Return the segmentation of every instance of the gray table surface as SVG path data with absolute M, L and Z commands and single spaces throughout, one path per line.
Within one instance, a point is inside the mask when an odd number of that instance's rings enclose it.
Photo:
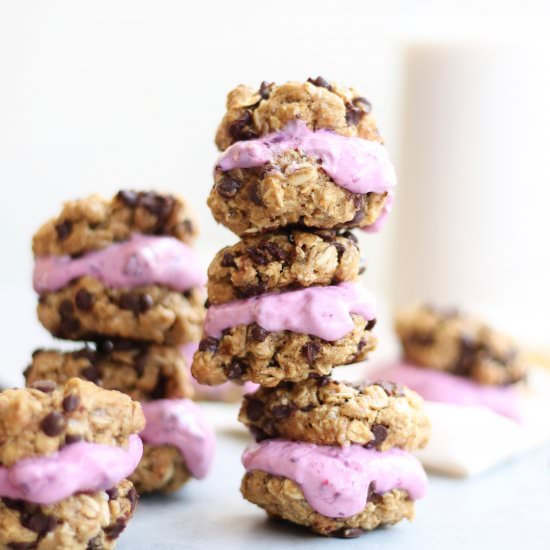
M 121 537 L 118 549 L 123 550 L 154 549 L 255 549 L 288 549 L 290 545 L 299 549 L 320 548 L 352 548 L 426 550 L 482 549 L 517 550 L 523 547 L 533 550 L 550 550 L 550 446 L 539 449 L 476 477 L 461 480 L 430 475 L 430 489 L 427 497 L 417 503 L 417 519 L 411 523 L 404 521 L 396 526 L 375 531 L 353 540 L 330 539 L 314 536 L 307 531 L 284 523 L 267 520 L 263 511 L 241 498 L 239 486 L 243 471 L 239 458 L 247 440 L 242 435 L 227 433 L 219 435 L 217 454 L 212 473 L 206 480 L 192 482 L 175 495 L 168 497 L 148 497 L 141 500 L 135 517 Z

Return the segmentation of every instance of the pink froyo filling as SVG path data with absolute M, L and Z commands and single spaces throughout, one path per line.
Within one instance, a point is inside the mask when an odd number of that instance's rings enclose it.
M 38 504 L 53 504 L 80 492 L 94 492 L 110 489 L 122 480 L 132 474 L 142 457 L 143 448 L 140 436 L 134 435 L 129 438 L 128 449 L 124 448 L 85 442 L 79 442 L 65 447 L 53 455 L 23 459 L 9 468 L 0 466 L 0 498 L 18 499 Z
M 427 477 L 419 461 L 407 452 L 397 449 L 382 452 L 356 445 L 347 447 L 321 446 L 308 443 L 274 439 L 255 444 L 245 450 L 242 460 L 247 471 L 260 471 L 290 479 L 300 487 L 306 500 L 314 510 L 325 516 L 333 518 L 347 518 L 360 512 L 365 508 L 370 491 L 381 495 L 396 488 L 406 491 L 411 499 L 415 500 L 423 497 L 427 488 Z
M 282 130 L 252 140 L 235 142 L 218 159 L 217 166 L 222 172 L 238 168 L 250 168 L 264 165 L 272 161 L 278 155 L 288 150 L 296 149 L 318 160 L 323 169 L 336 184 L 351 192 L 365 194 L 370 192 L 379 193 L 388 193 L 387 205 L 379 221 L 368 228 L 371 232 L 379 229 L 390 210 L 393 194 L 393 189 L 397 183 L 394 169 L 384 146 L 377 142 L 353 137 L 345 137 L 326 129 L 311 131 L 303 121 L 292 121 Z
M 88 253 L 78 258 L 67 256 L 48 256 L 36 258 L 33 277 L 34 290 L 38 293 L 56 291 L 68 285 L 71 281 L 84 276 L 94 277 L 107 286 L 113 288 L 127 288 L 155 284 L 163 285 L 179 292 L 205 285 L 206 275 L 193 249 L 175 238 L 166 236 L 149 236 L 135 233 L 129 240 L 111 245 L 104 249 Z
M 144 442 L 153 445 L 171 445 L 178 449 L 183 457 L 190 472 L 196 479 L 202 479 L 207 475 L 213 460 L 215 448 L 215 432 L 206 420 L 202 411 L 195 403 L 187 399 L 172 400 L 162 399 L 142 404 L 146 420 L 146 427 L 141 436 Z
M 508 417 L 518 422 L 522 419 L 520 397 L 516 388 L 512 386 L 491 386 L 481 385 L 471 380 L 441 371 L 419 367 L 401 362 L 370 373 L 369 378 L 384 379 L 390 380 L 409 387 L 428 401 L 448 403 L 466 406 L 485 406 L 500 415 Z
M 266 330 L 272 332 L 288 330 L 297 333 L 313 335 L 328 341 L 334 341 L 341 338 L 353 330 L 354 325 L 351 314 L 361 315 L 367 322 L 376 318 L 376 304 L 373 295 L 361 285 L 355 283 L 347 282 L 335 286 L 315 287 L 280 293 L 273 293 L 213 306 L 208 309 L 204 327 L 205 333 L 209 336 L 219 338 L 223 330 L 237 326 L 256 323 Z

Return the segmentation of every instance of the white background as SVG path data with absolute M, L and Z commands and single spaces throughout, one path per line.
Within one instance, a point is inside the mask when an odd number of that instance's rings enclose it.
M 369 266 L 366 282 L 388 305 L 422 298 L 487 304 L 486 310 L 502 312 L 502 324 L 513 327 L 536 345 L 545 346 L 550 325 L 546 318 L 550 297 L 546 284 L 549 272 L 549 183 L 546 120 L 550 90 L 540 86 L 541 75 L 548 74 L 548 1 L 372 1 L 358 0 L 189 2 L 179 1 L 0 1 L 0 183 L 2 191 L 0 292 L 2 312 L 1 337 L 9 348 L 24 334 L 30 339 L 12 361 L 21 363 L 38 335 L 30 291 L 31 235 L 43 221 L 58 211 L 62 201 L 96 192 L 109 195 L 121 188 L 156 188 L 179 192 L 191 200 L 200 217 L 203 234 L 198 246 L 205 265 L 218 248 L 236 238 L 213 222 L 204 203 L 211 185 L 211 171 L 216 155 L 212 137 L 224 110 L 225 95 L 235 84 L 302 79 L 318 74 L 356 87 L 373 102 L 376 117 L 398 169 L 403 199 L 381 235 L 363 238 L 363 249 Z M 432 87 L 430 65 L 418 58 L 411 76 L 409 44 L 432 40 L 495 46 L 500 69 L 494 80 L 483 78 L 484 66 L 480 65 L 472 90 L 451 94 L 462 83 L 452 69 Z M 471 223 L 471 204 L 460 203 L 462 177 L 471 188 L 473 175 L 482 173 L 483 203 L 496 205 L 484 226 L 482 208 Z M 409 89 L 424 95 L 422 84 L 434 94 L 421 104 L 422 119 L 411 119 L 419 104 L 407 102 Z M 435 169 L 429 163 L 419 171 L 415 161 L 422 144 L 434 151 Z M 463 124 L 455 128 L 457 117 L 445 119 L 461 99 L 478 110 L 464 110 Z M 535 40 L 530 53 L 506 67 L 508 52 Z M 506 79 L 513 85 L 527 81 L 520 103 L 512 103 Z M 476 117 L 493 97 L 499 105 L 495 116 L 479 121 Z M 463 226 L 476 228 L 468 241 L 447 246 Z M 417 223 L 429 212 L 440 212 L 424 225 Z M 522 218 L 511 219 L 515 212 L 521 198 Z M 520 165 L 517 157 L 529 152 L 529 160 Z M 424 271 L 414 274 L 415 257 Z M 435 53 L 444 51 L 444 46 L 433 45 Z M 505 161 L 499 173 L 491 168 Z M 430 116 L 431 105 L 440 105 Z

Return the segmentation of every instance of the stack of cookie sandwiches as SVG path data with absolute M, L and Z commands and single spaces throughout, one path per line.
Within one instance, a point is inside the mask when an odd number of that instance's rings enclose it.
M 207 473 L 213 458 L 215 436 L 199 408 L 191 401 L 193 389 L 180 346 L 199 339 L 204 316 L 204 274 L 191 244 L 196 236 L 197 226 L 182 198 L 150 192 L 121 191 L 110 200 L 95 196 L 66 203 L 58 216 L 41 227 L 33 238 L 33 251 L 35 256 L 34 287 L 39 296 L 38 316 L 43 325 L 55 336 L 71 340 L 86 340 L 85 347 L 73 351 L 37 350 L 25 374 L 28 385 L 45 379 L 61 384 L 73 377 L 80 377 L 108 389 L 121 391 L 142 403 L 147 425 L 141 434 L 144 443 L 143 459 L 131 478 L 139 492 L 174 491 L 191 477 L 203 478 Z
M 404 360 L 378 370 L 375 376 L 385 376 L 404 384 L 415 390 L 427 400 L 465 406 L 479 406 L 487 408 L 498 414 L 519 422 L 522 418 L 520 388 L 527 374 L 527 359 L 517 344 L 511 337 L 496 330 L 483 321 L 456 308 L 442 307 L 426 304 L 403 309 L 396 317 L 396 330 L 402 345 Z
M 372 118 L 369 102 L 354 91 L 319 78 L 302 83 L 290 82 L 279 86 L 264 82 L 257 90 L 242 85 L 229 93 L 226 113 L 215 139 L 222 152 L 215 169 L 215 182 L 208 200 L 215 219 L 237 234 L 242 240 L 219 251 L 208 269 L 208 306 L 201 343 L 194 357 L 192 373 L 202 384 L 219 385 L 228 380 L 259 383 L 262 387 L 244 398 L 239 418 L 256 435 L 258 443 L 246 450 L 242 460 L 247 471 L 242 483 L 243 496 L 265 509 L 267 513 L 308 527 L 320 534 L 348 537 L 413 516 L 414 500 L 425 494 L 425 471 L 409 452 L 426 444 L 430 428 L 418 394 L 386 382 L 359 387 L 329 379 L 332 368 L 362 360 L 377 346 L 373 330 L 376 318 L 374 297 L 356 281 L 361 270 L 360 253 L 352 228 L 377 229 L 391 207 L 395 175 Z
M 128 477 L 135 469 L 142 455 L 143 445 L 138 433 L 143 429 L 145 422 L 140 405 L 122 393 L 104 390 L 89 382 L 71 378 L 62 388 L 50 381 L 42 381 L 27 389 L 6 390 L 0 393 L 0 548 L 13 550 L 22 549 L 52 550 L 57 549 L 111 549 L 133 514 L 138 495 Z

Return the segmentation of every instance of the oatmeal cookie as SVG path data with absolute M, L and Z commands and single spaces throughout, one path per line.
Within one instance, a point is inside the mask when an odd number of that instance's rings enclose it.
M 146 424 L 140 405 L 129 397 L 119 392 L 105 390 L 89 382 L 75 378 L 68 381 L 64 387 L 57 387 L 53 381 L 38 381 L 31 389 L 11 389 L 0 392 L 0 465 L 10 467 L 20 460 L 26 458 L 53 454 L 68 444 L 82 440 L 88 442 L 118 446 L 126 446 L 130 435 L 141 432 Z
M 284 381 L 297 382 L 311 377 L 328 375 L 335 366 L 343 365 L 362 360 L 376 347 L 376 338 L 371 331 L 374 326 L 374 321 L 367 321 L 359 315 L 351 314 L 354 325 L 353 330 L 337 341 L 327 341 L 317 337 L 288 331 L 268 332 L 257 324 L 241 325 L 225 330 L 220 339 L 209 337 L 203 338 L 194 357 L 192 369 L 193 376 L 202 384 L 216 385 L 232 380 L 239 383 L 250 381 L 269 387 L 275 386 Z
M 216 136 L 216 144 L 220 150 L 224 150 L 236 141 L 248 140 L 284 128 L 288 122 L 298 119 L 305 122 L 311 130 L 329 129 L 345 136 L 360 137 L 371 140 L 381 141 L 371 110 L 371 104 L 354 89 L 341 86 L 322 77 L 318 77 L 304 82 L 290 82 L 280 85 L 264 82 L 256 89 L 241 84 L 227 95 L 227 111 L 218 129 Z
M 315 232 L 293 230 L 286 232 L 245 238 L 232 246 L 225 247 L 217 253 L 208 270 L 208 299 L 210 304 L 217 304 L 258 295 L 267 292 L 291 290 L 316 285 L 326 285 L 337 284 L 344 281 L 355 281 L 360 271 L 360 254 L 355 236 L 350 232 L 339 234 L 333 231 Z
M 110 490 L 91 493 L 81 493 L 55 504 L 49 505 L 37 505 L 20 500 L 0 499 L 0 548 L 14 550 L 32 549 L 41 550 L 109 550 L 114 548 L 116 540 L 123 531 L 133 514 L 137 500 L 137 493 L 130 481 L 124 480 Z
M 479 319 L 453 308 L 439 308 L 429 305 L 425 305 L 403 310 L 396 315 L 396 330 L 401 340 L 404 356 L 407 361 L 419 366 L 436 369 L 462 376 L 468 377 L 479 383 L 489 385 L 502 385 L 518 382 L 526 376 L 527 368 L 526 359 L 516 343 L 508 336 L 497 331 Z
M 359 386 L 322 377 L 295 384 L 282 384 L 274 388 L 261 388 L 254 393 L 245 396 L 238 419 L 262 439 L 279 437 L 323 445 L 341 445 L 358 444 L 384 451 L 397 447 L 412 451 L 423 447 L 427 444 L 430 434 L 430 422 L 423 409 L 423 400 L 413 391 L 388 382 L 383 382 Z
M 168 345 L 179 345 L 199 339 L 204 317 L 203 297 L 201 289 L 193 289 L 183 292 L 172 291 L 165 287 L 153 285 L 128 289 L 116 289 L 108 288 L 95 278 L 86 276 L 78 279 L 57 292 L 48 292 L 41 295 L 37 309 L 39 320 L 54 336 L 71 340 L 117 338 L 148 341 Z

